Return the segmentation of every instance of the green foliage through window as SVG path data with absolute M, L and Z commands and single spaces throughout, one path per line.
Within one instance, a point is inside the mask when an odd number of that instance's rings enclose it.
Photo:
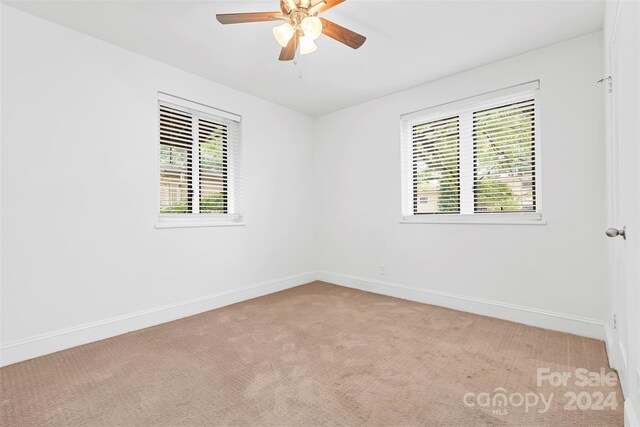
M 160 212 L 165 214 L 172 213 L 214 213 L 223 214 L 228 212 L 228 126 L 202 117 L 199 113 L 194 113 L 160 104 Z
M 405 119 L 410 140 L 410 163 L 412 192 L 412 211 L 413 215 L 426 214 L 472 214 L 510 212 L 536 212 L 536 99 L 522 96 L 516 101 L 486 104 L 471 103 L 454 114 L 429 120 Z
M 412 130 L 413 151 L 413 199 L 414 213 L 460 213 L 460 189 L 459 178 L 460 174 L 459 155 L 459 116 L 448 118 L 415 125 Z M 421 198 L 433 202 L 420 203 Z
M 531 211 L 535 211 L 535 165 L 534 161 L 535 121 L 534 100 L 527 100 L 474 113 L 473 127 L 474 153 L 474 212 Z

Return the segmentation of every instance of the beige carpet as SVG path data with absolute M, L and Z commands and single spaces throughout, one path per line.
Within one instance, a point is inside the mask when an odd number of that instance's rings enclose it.
M 269 425 L 280 426 L 327 425 L 567 425 L 574 426 L 623 425 L 622 398 L 619 387 L 576 387 L 571 379 L 568 387 L 536 386 L 536 368 L 548 368 L 552 371 L 574 372 L 576 368 L 609 372 L 603 342 L 316 282 L 214 311 L 1 368 L 0 425 L 5 426 L 90 426 Z M 594 402 L 614 391 L 618 404 L 617 409 L 592 410 L 583 396 L 581 409 L 565 410 L 565 391 L 587 392 Z M 535 407 L 516 406 L 526 395 L 533 404 L 532 394 L 555 395 L 546 414 L 542 402 Z M 501 386 L 514 404 L 494 405 L 483 392 L 492 398 Z

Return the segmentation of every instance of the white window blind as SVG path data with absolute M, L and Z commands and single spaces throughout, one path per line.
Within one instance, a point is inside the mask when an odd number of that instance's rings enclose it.
M 540 219 L 539 141 L 537 115 L 537 103 L 538 81 L 528 84 L 443 105 L 407 115 L 402 117 L 403 199 L 403 217 L 408 218 L 425 218 L 429 216 L 486 217 Z
M 459 116 L 455 116 L 446 118 L 412 125 L 412 187 L 413 191 L 412 200 L 414 214 L 433 213 L 460 213 L 460 137 Z
M 227 113 L 216 115 L 217 110 L 177 98 L 168 100 L 165 95 L 159 101 L 160 165 L 160 209 L 161 218 L 188 218 L 200 217 L 237 220 L 241 217 L 240 190 L 240 120 Z
M 474 209 L 475 213 L 490 212 L 536 212 L 535 153 L 535 99 L 531 98 L 522 101 L 474 112 L 473 117 L 474 194 Z

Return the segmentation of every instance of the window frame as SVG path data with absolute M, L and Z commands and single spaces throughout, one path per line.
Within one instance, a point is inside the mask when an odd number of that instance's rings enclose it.
M 233 113 L 163 92 L 158 92 L 156 101 L 157 119 L 155 128 L 156 136 L 154 140 L 157 151 L 156 172 L 156 181 L 157 197 L 155 201 L 155 209 L 157 220 L 155 225 L 156 229 L 173 228 L 216 227 L 245 226 L 244 217 L 239 211 L 240 207 L 240 175 L 242 157 L 241 153 L 242 143 L 242 116 Z M 236 154 L 233 165 L 229 166 L 228 157 L 227 162 L 226 178 L 224 184 L 228 207 L 233 199 L 234 206 L 233 213 L 159 213 L 161 194 L 161 140 L 159 131 L 161 123 L 161 104 L 183 110 L 189 110 L 189 114 L 199 113 L 204 115 L 203 120 L 220 119 L 227 121 L 233 121 L 238 123 L 237 147 L 233 148 L 226 145 L 224 149 L 227 155 L 233 150 Z M 199 200 L 195 205 L 199 207 L 201 194 L 199 187 L 196 191 L 193 187 L 196 182 L 200 182 L 200 152 L 199 125 L 194 125 L 195 138 L 192 149 L 192 178 L 190 192 L 191 198 Z M 193 179 L 197 176 L 198 180 Z
M 401 213 L 401 224 L 497 224 L 544 225 L 543 210 L 541 127 L 540 100 L 540 83 L 538 79 L 529 82 L 438 105 L 402 115 L 401 120 Z M 472 136 L 473 128 L 473 113 L 481 110 L 493 108 L 510 103 L 522 101 L 530 98 L 534 99 L 535 113 L 534 131 L 535 135 L 534 147 L 535 163 L 534 176 L 536 212 L 474 212 L 475 197 L 473 189 L 474 181 L 473 165 L 465 165 L 464 160 L 473 163 L 474 140 Z M 411 130 L 414 125 L 448 118 L 459 115 L 460 125 L 460 159 L 467 159 L 460 161 L 460 213 L 415 214 L 412 209 L 413 178 L 412 145 Z M 472 126 L 464 126 L 467 122 Z

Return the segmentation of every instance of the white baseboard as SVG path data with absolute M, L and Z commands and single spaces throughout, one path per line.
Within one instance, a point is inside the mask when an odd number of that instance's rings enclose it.
M 625 361 L 620 349 L 616 336 L 616 331 L 612 329 L 609 325 L 605 325 L 605 343 L 610 366 L 611 367 L 617 370 L 620 381 L 623 388 L 623 392 L 625 392 L 624 387 L 626 383 L 626 370 Z
M 611 367 L 617 370 L 618 375 L 622 389 L 623 395 L 627 397 L 624 402 L 624 427 L 640 427 L 639 411 L 637 406 L 634 406 L 631 390 L 628 390 L 629 384 L 629 379 L 625 377 L 631 373 L 628 373 L 629 367 L 626 363 L 615 335 L 615 331 L 607 325 L 605 326 L 606 336 L 606 341 L 607 351 Z
M 624 406 L 624 427 L 640 427 L 640 419 L 638 416 L 638 411 L 633 405 L 630 399 L 626 399 Z
M 560 313 L 488 300 L 410 286 L 368 279 L 330 272 L 320 271 L 317 275 L 318 280 L 338 285 L 390 296 L 419 302 L 502 319 L 547 329 L 560 331 L 582 336 L 604 340 L 605 336 L 604 323 L 601 321 Z
M 47 333 L 7 343 L 0 346 L 0 366 L 4 366 L 65 349 L 115 336 L 197 314 L 311 282 L 316 279 L 314 271 L 287 277 L 214 294 L 137 312 Z
M 618 369 L 617 364 L 617 360 L 615 352 L 616 347 L 614 341 L 614 333 L 611 327 L 605 324 L 604 328 L 605 330 L 605 338 L 604 340 L 608 358 L 609 359 L 610 367 L 615 368 L 613 369 Z
M 58 351 L 186 317 L 318 280 L 343 286 L 400 298 L 498 318 L 534 326 L 605 340 L 605 325 L 600 321 L 532 308 L 392 283 L 373 280 L 329 272 L 308 272 L 283 278 L 167 305 L 47 333 L 7 343 L 0 346 L 0 367 Z M 611 344 L 608 336 L 607 345 Z

